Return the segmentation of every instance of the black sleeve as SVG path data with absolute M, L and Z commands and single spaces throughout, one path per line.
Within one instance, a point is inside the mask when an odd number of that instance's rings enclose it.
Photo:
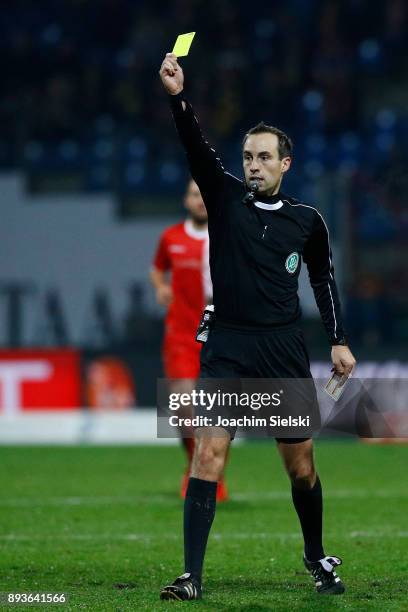
M 321 215 L 316 210 L 314 220 L 312 231 L 310 236 L 306 243 L 303 254 L 303 258 L 307 266 L 311 285 L 313 289 L 316 302 L 318 307 L 331 344 L 346 344 L 346 339 L 342 319 L 341 310 L 336 283 L 334 279 L 334 270 L 332 262 L 332 254 L 329 241 L 329 235 L 327 227 Z
M 220 189 L 224 176 L 224 169 L 215 151 L 203 137 L 192 107 L 181 92 L 177 95 L 169 96 L 173 116 L 179 136 L 186 153 L 191 174 L 198 185 L 204 197 L 207 208 L 213 199 L 214 194 Z M 185 111 L 183 109 L 182 100 L 186 105 Z

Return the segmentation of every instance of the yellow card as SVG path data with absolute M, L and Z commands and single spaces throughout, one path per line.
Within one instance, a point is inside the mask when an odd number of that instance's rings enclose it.
M 191 32 L 184 34 L 180 34 L 177 39 L 172 52 L 174 54 L 178 57 L 187 56 L 192 42 L 196 32 Z

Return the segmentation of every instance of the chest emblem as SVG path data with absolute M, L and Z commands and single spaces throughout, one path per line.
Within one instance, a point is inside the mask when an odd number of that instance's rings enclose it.
M 175 244 L 173 244 L 169 246 L 169 252 L 176 253 L 183 253 L 186 251 L 186 247 L 183 245 Z
M 299 254 L 296 252 L 291 252 L 286 259 L 285 265 L 286 269 L 289 274 L 294 274 L 296 271 L 298 267 L 299 263 Z

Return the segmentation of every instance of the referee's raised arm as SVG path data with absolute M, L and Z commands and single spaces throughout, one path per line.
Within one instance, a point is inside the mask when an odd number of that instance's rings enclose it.
M 181 141 L 186 153 L 191 173 L 199 187 L 204 199 L 207 209 L 211 203 L 211 197 L 220 187 L 224 177 L 224 169 L 215 151 L 203 137 L 198 122 L 191 105 L 184 96 L 184 74 L 175 54 L 167 53 L 163 61 L 159 73 L 164 87 L 169 95 L 174 121 Z

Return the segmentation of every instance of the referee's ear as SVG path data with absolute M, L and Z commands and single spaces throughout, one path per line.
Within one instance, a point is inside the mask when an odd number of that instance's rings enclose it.
M 283 157 L 281 160 L 281 170 L 282 174 L 284 174 L 290 169 L 292 161 L 292 158 L 288 156 L 287 157 Z

